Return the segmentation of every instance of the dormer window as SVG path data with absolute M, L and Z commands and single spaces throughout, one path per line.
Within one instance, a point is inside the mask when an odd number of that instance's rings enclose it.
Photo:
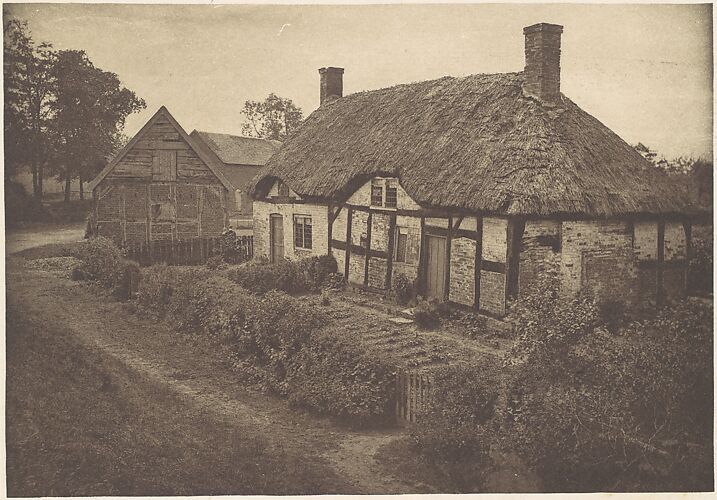
M 371 206 L 380 207 L 393 208 L 397 208 L 397 199 L 398 191 L 397 182 L 395 179 L 377 178 L 372 180 L 371 189 Z
M 385 202 L 385 206 L 389 208 L 396 208 L 397 204 L 397 189 L 396 184 L 390 181 L 387 181 Z
M 278 180 L 277 183 L 278 196 L 283 197 L 288 197 L 289 195 L 289 189 L 287 185 L 283 182 L 280 180 Z
M 383 180 L 373 180 L 371 188 L 371 206 L 383 206 Z

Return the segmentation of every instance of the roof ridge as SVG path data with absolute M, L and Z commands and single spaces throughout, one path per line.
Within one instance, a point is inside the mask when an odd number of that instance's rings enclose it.
M 281 142 L 275 139 L 262 138 L 231 134 L 227 133 L 219 132 L 213 132 L 198 130 L 196 130 L 197 133 L 202 134 L 214 135 L 218 135 L 236 138 L 243 139 L 248 139 L 262 141 Z

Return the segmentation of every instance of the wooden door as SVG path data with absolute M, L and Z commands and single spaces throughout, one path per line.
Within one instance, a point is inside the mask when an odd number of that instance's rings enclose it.
M 270 232 L 271 262 L 276 262 L 283 258 L 284 258 L 284 241 L 283 220 L 283 216 L 279 215 L 270 215 Z
M 426 239 L 426 248 L 427 252 L 426 263 L 426 294 L 428 298 L 434 298 L 442 300 L 444 296 L 446 272 L 446 238 L 427 234 Z

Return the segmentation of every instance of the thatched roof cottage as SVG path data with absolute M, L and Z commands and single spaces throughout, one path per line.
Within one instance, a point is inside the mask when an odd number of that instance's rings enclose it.
M 543 23 L 524 28 L 526 62 L 524 72 L 451 77 L 342 96 L 343 68 L 321 68 L 321 106 L 307 118 L 301 129 L 279 149 L 256 178 L 253 186 L 255 252 L 273 259 L 332 253 L 348 281 L 372 289 L 387 290 L 399 272 L 417 281 L 422 295 L 473 307 L 497 316 L 505 314 L 506 299 L 529 287 L 548 265 L 558 270 L 564 294 L 573 294 L 584 288 L 611 299 L 634 303 L 639 297 L 683 293 L 685 281 L 685 260 L 690 234 L 686 200 L 636 150 L 560 92 L 560 54 L 561 26 Z

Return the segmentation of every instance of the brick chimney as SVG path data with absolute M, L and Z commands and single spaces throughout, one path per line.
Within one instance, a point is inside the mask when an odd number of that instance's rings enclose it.
M 340 98 L 343 94 L 343 77 L 344 69 L 336 67 L 325 67 L 319 69 L 320 79 L 320 104 L 322 104 L 333 98 Z
M 556 104 L 560 99 L 560 53 L 561 35 L 563 31 L 563 26 L 545 23 L 540 23 L 524 28 L 525 44 L 525 74 L 524 90 L 528 94 L 547 104 Z

